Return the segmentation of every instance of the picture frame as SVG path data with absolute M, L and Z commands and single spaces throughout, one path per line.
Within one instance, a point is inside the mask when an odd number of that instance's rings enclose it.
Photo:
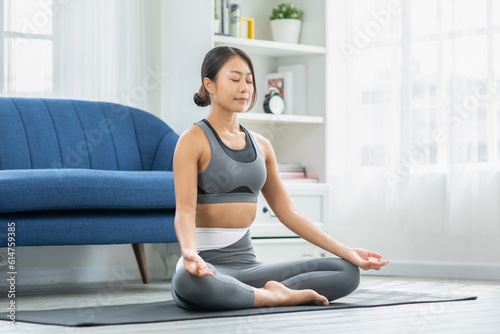
M 242 17 L 240 20 L 240 37 L 246 39 L 254 39 L 255 32 L 254 26 L 255 22 L 253 18 Z
M 279 91 L 285 102 L 285 114 L 294 114 L 294 91 L 293 76 L 293 72 L 280 72 L 276 73 L 270 73 L 266 75 L 265 80 L 266 94 L 271 87 L 276 87 Z

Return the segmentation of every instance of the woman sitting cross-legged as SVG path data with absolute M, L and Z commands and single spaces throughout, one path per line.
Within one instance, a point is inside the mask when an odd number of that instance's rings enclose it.
M 174 153 L 174 173 L 176 204 L 175 227 L 182 254 L 172 280 L 172 295 L 178 306 L 185 308 L 202 308 L 216 310 L 313 303 L 326 306 L 331 301 L 352 293 L 359 285 L 359 268 L 379 270 L 390 261 L 381 261 L 381 255 L 362 249 L 352 249 L 341 244 L 313 224 L 295 209 L 279 176 L 275 154 L 269 141 L 263 137 L 246 129 L 238 123 L 237 114 L 248 111 L 255 105 L 256 93 L 254 69 L 250 58 L 240 49 L 224 46 L 214 48 L 207 53 L 202 65 L 202 85 L 193 98 L 198 106 L 211 106 L 207 117 L 187 129 L 180 137 Z M 283 224 L 302 238 L 339 257 L 301 259 L 276 263 L 261 263 L 256 258 L 248 229 L 256 216 L 258 192 L 263 194 L 268 204 Z

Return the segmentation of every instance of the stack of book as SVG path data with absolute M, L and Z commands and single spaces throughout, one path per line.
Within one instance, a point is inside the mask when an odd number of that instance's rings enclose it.
M 307 177 L 306 170 L 305 166 L 300 163 L 278 163 L 278 169 L 280 177 L 283 181 L 290 182 L 297 182 L 316 183 L 319 181 L 317 178 L 313 178 Z

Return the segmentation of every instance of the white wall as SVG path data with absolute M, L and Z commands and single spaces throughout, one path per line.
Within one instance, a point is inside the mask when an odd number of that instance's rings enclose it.
M 175 131 L 180 134 L 195 122 L 205 117 L 209 108 L 200 108 L 193 103 L 193 96 L 198 90 L 201 84 L 200 72 L 204 55 L 211 49 L 213 32 L 210 13 L 213 7 L 212 1 L 202 0 L 176 1 L 166 0 L 162 2 L 162 30 L 161 51 L 162 70 L 167 76 L 162 86 L 161 97 L 161 118 Z

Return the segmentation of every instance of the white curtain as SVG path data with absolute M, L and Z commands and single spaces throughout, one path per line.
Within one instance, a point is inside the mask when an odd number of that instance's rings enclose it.
M 59 5 L 55 8 L 54 21 L 54 35 L 55 73 L 54 84 L 57 97 L 97 100 L 121 103 L 147 109 L 147 91 L 143 86 L 142 78 L 146 75 L 143 1 L 137 0 L 72 0 Z
M 70 98 L 116 102 L 148 110 L 148 95 L 152 86 L 151 76 L 156 74 L 146 64 L 144 1 L 136 0 L 4 0 L 5 22 L 4 36 L 2 95 L 15 96 Z
M 331 36 L 331 59 L 339 73 L 332 72 L 336 101 L 328 115 L 331 132 L 329 143 L 331 150 L 328 173 L 334 201 L 333 224 L 346 231 L 363 233 L 368 244 L 381 246 L 369 238 L 383 238 L 402 248 L 410 246 L 408 242 L 428 241 L 431 249 L 416 247 L 421 254 L 406 253 L 408 258 L 423 260 L 434 259 L 449 260 L 457 250 L 456 244 L 464 246 L 462 250 L 476 247 L 481 239 L 488 243 L 500 236 L 500 59 L 500 2 L 488 0 L 411 0 L 405 1 L 341 0 L 335 2 L 343 12 L 331 26 Z M 444 255 L 436 255 L 436 246 L 440 244 Z M 488 258 L 476 258 L 486 262 Z

